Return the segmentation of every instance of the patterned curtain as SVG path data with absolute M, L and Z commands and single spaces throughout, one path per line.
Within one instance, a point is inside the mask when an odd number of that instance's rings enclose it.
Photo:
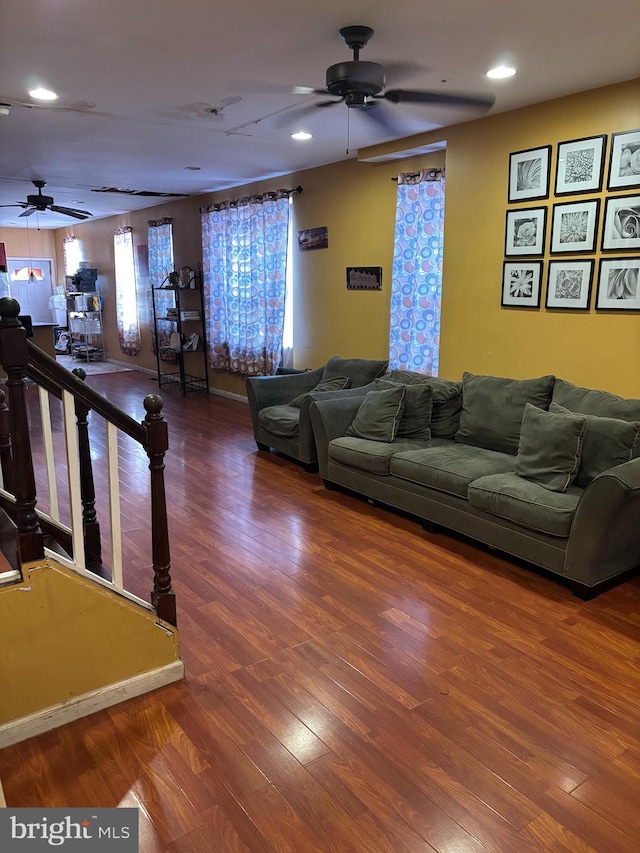
M 116 314 L 121 353 L 130 356 L 137 356 L 140 352 L 140 337 L 137 306 L 137 293 L 133 249 L 132 230 L 129 226 L 114 232 L 115 279 L 116 287 Z
M 201 208 L 203 252 L 203 267 L 207 330 L 211 367 L 247 375 L 274 375 L 281 359 L 285 304 L 289 207 L 289 192 L 284 190 Z
M 156 340 L 154 324 L 152 288 L 157 288 L 161 286 L 170 272 L 174 270 L 172 223 L 170 217 L 165 219 L 148 221 L 148 254 L 149 276 L 149 308 L 151 343 L 151 350 L 156 355 L 158 343 L 160 347 L 160 358 L 164 361 L 176 361 L 176 354 L 170 346 L 170 335 L 176 328 L 171 322 L 163 320 L 157 320 L 158 340 Z M 156 290 L 154 296 L 157 316 L 167 316 L 168 309 L 176 307 L 175 292 L 171 290 L 161 291 Z
M 438 376 L 444 221 L 444 179 L 438 170 L 423 171 L 417 174 L 400 174 L 398 184 L 390 315 L 389 369 L 406 369 Z
M 63 246 L 63 250 L 65 273 L 66 276 L 74 275 L 78 272 L 80 263 L 83 260 L 82 255 L 82 250 L 80 240 L 75 236 L 64 237 Z

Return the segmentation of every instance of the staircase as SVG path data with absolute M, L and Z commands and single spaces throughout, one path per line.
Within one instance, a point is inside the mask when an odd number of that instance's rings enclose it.
M 164 457 L 169 442 L 160 397 L 151 393 L 143 400 L 146 415 L 140 424 L 86 384 L 82 368 L 70 372 L 30 342 L 18 319 L 20 308 L 15 299 L 0 298 L 0 364 L 8 377 L 0 389 L 0 648 L 0 748 L 184 677 L 179 654 L 175 596 L 172 588 L 164 477 Z M 148 459 L 148 499 L 150 554 L 141 553 L 141 543 L 123 553 L 121 491 L 131 441 L 141 448 Z M 135 593 L 127 580 L 139 585 L 146 565 L 149 578 L 149 602 Z

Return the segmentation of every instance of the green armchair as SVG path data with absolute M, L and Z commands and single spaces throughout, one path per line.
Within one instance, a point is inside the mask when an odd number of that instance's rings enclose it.
M 245 381 L 255 440 L 259 450 L 266 451 L 272 448 L 303 464 L 310 471 L 317 470 L 317 455 L 310 417 L 309 408 L 314 399 L 327 399 L 334 396 L 363 396 L 374 379 L 384 374 L 388 366 L 387 360 L 347 359 L 335 356 L 322 367 L 301 372 L 267 377 L 250 377 Z

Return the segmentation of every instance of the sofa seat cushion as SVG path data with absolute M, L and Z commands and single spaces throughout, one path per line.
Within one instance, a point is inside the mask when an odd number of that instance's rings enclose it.
M 463 373 L 462 408 L 459 427 L 455 437 L 456 441 L 502 452 L 517 454 L 520 430 L 526 402 L 548 411 L 555 381 L 552 375 L 520 380 Z
M 422 440 L 401 439 L 390 443 L 370 440 L 356 437 L 346 436 L 332 440 L 329 444 L 329 458 L 335 462 L 374 474 L 385 475 L 390 474 L 390 463 L 393 455 L 401 451 L 415 450 L 425 446 Z
M 475 508 L 493 514 L 529 529 L 557 537 L 568 537 L 578 503 L 583 492 L 581 488 L 572 485 L 564 492 L 553 492 L 543 486 L 510 473 L 483 476 L 469 485 L 468 496 L 469 503 Z
M 259 422 L 262 428 L 275 435 L 283 437 L 296 437 L 299 433 L 299 429 L 300 409 L 294 406 L 288 405 L 277 405 L 263 408 L 259 411 L 258 416 Z
M 512 455 L 486 449 L 457 444 L 453 442 L 441 440 L 438 444 L 422 449 L 396 453 L 391 460 L 390 473 L 403 479 L 418 483 L 451 494 L 466 498 L 469 484 L 477 478 L 496 473 L 511 472 L 515 471 L 515 459 Z

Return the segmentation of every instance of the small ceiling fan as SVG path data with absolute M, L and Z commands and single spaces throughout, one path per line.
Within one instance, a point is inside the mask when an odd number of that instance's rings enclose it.
M 54 197 L 42 195 L 42 189 L 47 183 L 41 180 L 33 180 L 32 182 L 38 190 L 38 195 L 27 195 L 27 202 L 17 202 L 14 204 L 0 205 L 0 207 L 14 207 L 16 206 L 24 208 L 24 212 L 19 215 L 21 217 L 27 217 L 36 212 L 44 212 L 48 210 L 82 220 L 89 218 L 93 215 L 88 211 L 65 207 L 54 204 Z
M 385 102 L 396 104 L 451 105 L 489 110 L 496 100 L 493 94 L 481 94 L 475 95 L 451 92 L 401 89 L 397 88 L 384 90 L 387 84 L 387 73 L 403 67 L 403 63 L 389 63 L 386 67 L 380 63 L 359 60 L 360 50 L 366 46 L 375 32 L 371 27 L 358 25 L 343 27 L 339 32 L 349 49 L 353 50 L 353 59 L 332 65 L 326 71 L 326 89 L 304 90 L 309 94 L 334 96 L 332 100 L 318 101 L 294 112 L 296 117 L 312 112 L 318 107 L 326 107 L 339 103 L 345 103 L 347 107 L 356 109 L 388 130 L 396 130 L 393 119 L 381 105 Z M 297 87 L 298 92 L 304 91 Z

